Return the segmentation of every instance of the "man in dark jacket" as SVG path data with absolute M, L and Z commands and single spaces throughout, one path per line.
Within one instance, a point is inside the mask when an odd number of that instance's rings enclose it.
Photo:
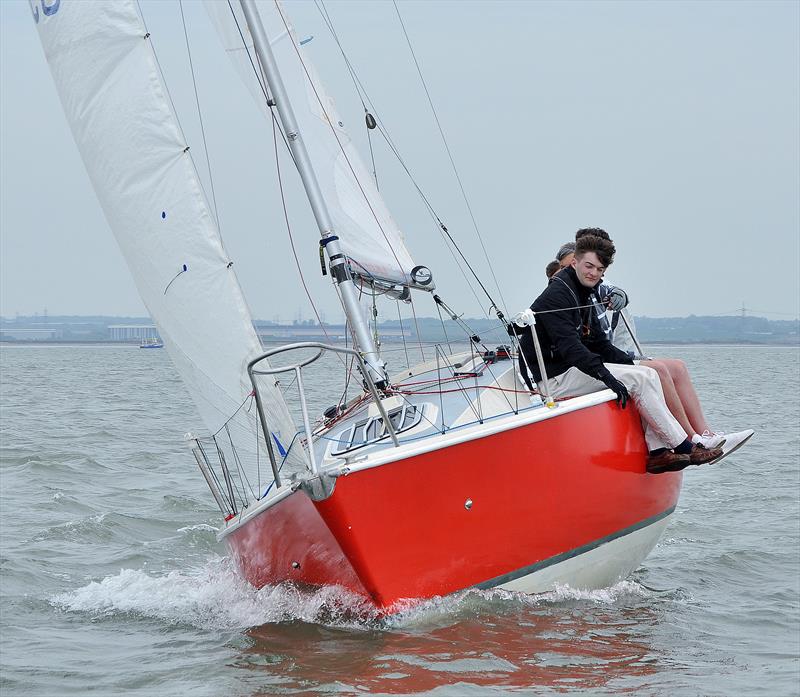
M 665 400 L 670 411 L 694 443 L 700 443 L 707 448 L 718 448 L 743 436 L 744 432 L 722 434 L 711 428 L 706 418 L 686 365 L 682 360 L 668 358 L 651 358 L 638 355 L 641 351 L 634 333 L 633 320 L 627 312 L 628 297 L 625 291 L 608 283 L 604 280 L 594 288 L 594 293 L 600 302 L 596 305 L 600 326 L 614 345 L 636 358 L 636 364 L 653 368 L 658 373 Z M 592 235 L 611 241 L 607 232 L 600 228 L 580 228 L 575 234 L 575 242 L 566 243 L 558 250 L 557 257 L 562 268 L 572 265 L 576 242 L 585 236 Z M 611 321 L 606 316 L 607 309 L 612 312 Z M 625 321 L 620 326 L 618 322 L 623 313 Z
M 701 464 L 722 456 L 722 451 L 692 444 L 686 433 L 668 410 L 656 371 L 651 368 L 635 365 L 629 355 L 612 344 L 600 326 L 594 306 L 594 289 L 599 284 L 606 269 L 613 261 L 615 249 L 611 241 L 592 235 L 578 239 L 572 264 L 553 276 L 548 286 L 530 307 L 536 322 L 532 328 L 537 332 L 548 380 L 543 384 L 530 329 L 519 331 L 523 376 L 528 368 L 542 393 L 549 391 L 554 398 L 587 394 L 607 387 L 616 393 L 619 406 L 624 409 L 629 398 L 633 398 L 640 412 L 650 453 L 647 468 L 652 473 L 680 470 L 690 464 Z

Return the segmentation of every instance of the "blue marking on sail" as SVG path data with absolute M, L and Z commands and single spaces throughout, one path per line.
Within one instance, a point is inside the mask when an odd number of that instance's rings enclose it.
M 272 437 L 275 443 L 282 458 L 285 458 L 287 454 L 287 451 L 281 443 L 275 433 L 271 432 Z
M 55 0 L 52 4 L 48 4 L 47 0 L 42 0 L 41 5 L 43 11 L 46 16 L 50 16 L 56 13 L 59 9 L 60 4 L 61 0 Z

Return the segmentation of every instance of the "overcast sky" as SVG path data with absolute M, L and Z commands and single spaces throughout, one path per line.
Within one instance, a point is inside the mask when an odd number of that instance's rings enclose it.
M 630 292 L 633 314 L 656 316 L 733 313 L 741 306 L 774 319 L 798 318 L 800 310 L 800 2 L 400 2 L 400 8 L 510 313 L 528 306 L 544 286 L 544 266 L 580 226 L 604 226 L 615 240 L 619 254 L 607 277 Z M 1 0 L 0 314 L 146 314 L 94 194 L 64 118 L 26 0 Z M 256 318 L 287 320 L 312 317 L 311 306 L 300 288 L 277 192 L 271 132 L 225 57 L 200 2 L 183 1 L 224 238 Z M 492 292 L 494 286 L 391 2 L 329 2 L 325 3 L 348 55 L 418 183 Z M 404 173 L 381 140 L 373 139 L 380 186 L 417 262 L 431 267 L 442 299 L 467 316 L 482 316 L 487 302 L 475 299 Z M 207 176 L 178 3 L 141 2 L 165 76 L 202 175 Z M 314 38 L 306 47 L 368 161 L 361 108 L 342 59 L 313 1 L 287 4 L 299 36 Z M 293 234 L 316 304 L 329 322 L 342 317 L 328 278 L 320 277 L 316 230 L 293 173 L 288 179 Z M 417 303 L 418 315 L 435 316 L 433 301 L 423 296 Z M 396 318 L 396 309 L 386 306 L 384 319 Z

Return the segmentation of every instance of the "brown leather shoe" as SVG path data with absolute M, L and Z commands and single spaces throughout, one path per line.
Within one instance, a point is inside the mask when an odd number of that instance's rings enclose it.
M 723 452 L 722 448 L 715 448 L 711 449 L 707 448 L 701 444 L 695 444 L 689 457 L 692 465 L 701 465 L 712 461 L 722 456 Z
M 690 455 L 678 454 L 670 450 L 666 450 L 656 455 L 650 455 L 647 460 L 646 469 L 648 473 L 657 474 L 667 472 L 672 472 L 679 471 L 692 464 L 693 464 Z

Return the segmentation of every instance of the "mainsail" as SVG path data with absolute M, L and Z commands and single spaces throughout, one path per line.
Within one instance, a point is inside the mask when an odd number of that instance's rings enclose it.
M 32 5 L 39 34 L 72 132 L 106 217 L 129 266 L 141 296 L 210 433 L 219 435 L 242 455 L 256 456 L 256 425 L 247 363 L 263 352 L 230 259 L 226 253 L 162 79 L 150 40 L 135 1 L 87 2 L 76 0 L 52 0 Z M 296 431 L 280 391 L 271 381 L 259 386 L 273 440 L 288 448 Z M 288 465 L 299 466 L 303 455 L 290 451 Z
M 405 245 L 404 237 L 392 216 L 347 132 L 331 98 L 327 95 L 305 50 L 298 39 L 285 11 L 278 1 L 259 3 L 259 11 L 305 144 L 342 249 L 349 259 L 354 273 L 367 279 L 373 278 L 395 284 L 413 285 L 411 272 L 415 265 Z M 217 29 L 226 51 L 268 119 L 272 118 L 265 96 L 268 91 L 262 76 L 253 68 L 258 65 L 244 15 L 238 2 L 206 0 L 206 7 Z

